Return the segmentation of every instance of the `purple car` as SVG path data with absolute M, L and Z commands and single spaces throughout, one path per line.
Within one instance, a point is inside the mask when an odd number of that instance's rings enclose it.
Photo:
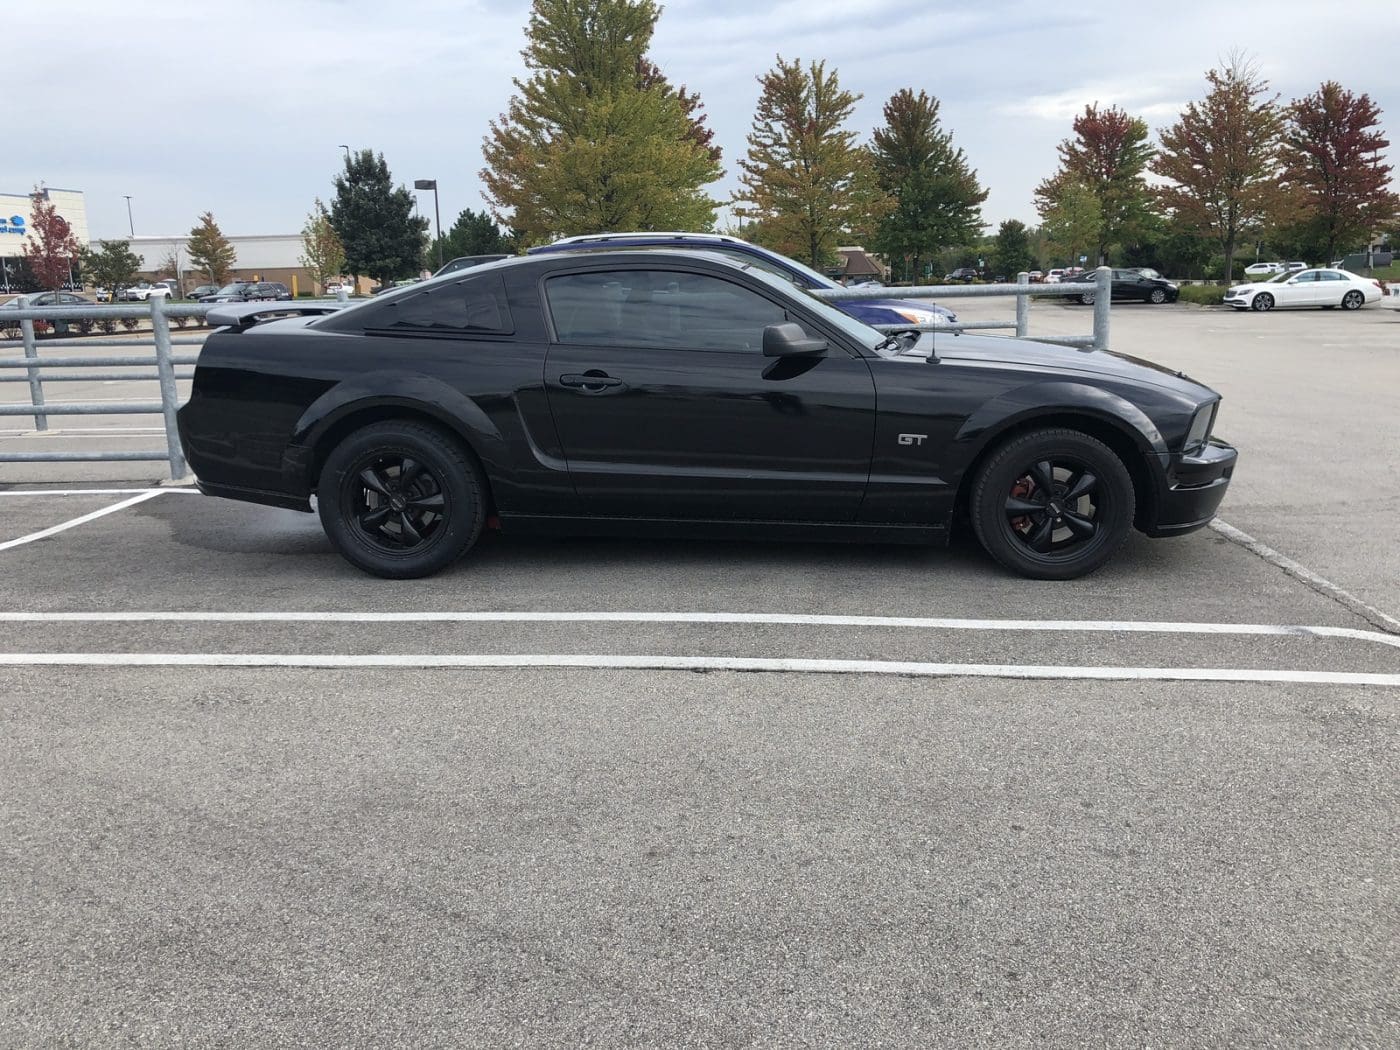
M 694 248 L 718 253 L 767 271 L 803 289 L 832 289 L 840 287 L 837 282 L 790 258 L 742 240 L 724 235 L 676 232 L 639 232 L 579 236 L 562 239 L 551 244 L 528 249 L 527 254 L 540 254 L 587 249 Z M 957 321 L 952 311 L 933 303 L 891 298 L 835 301 L 831 304 L 868 325 L 933 324 L 950 325 Z

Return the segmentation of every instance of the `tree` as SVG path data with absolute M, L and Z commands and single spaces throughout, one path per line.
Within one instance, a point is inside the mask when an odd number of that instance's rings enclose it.
M 222 233 L 210 212 L 202 213 L 198 223 L 192 228 L 187 246 L 192 268 L 203 273 L 211 285 L 222 286 L 229 280 L 236 259 L 236 252 L 233 246 Z
M 414 200 L 409 190 L 403 186 L 394 187 L 384 156 L 365 149 L 345 157 L 345 171 L 335 179 L 336 195 L 329 210 L 330 224 L 343 245 L 346 266 L 353 275 L 367 275 L 383 283 L 416 275 L 419 270 L 428 226 L 427 220 L 413 216 Z
M 805 70 L 799 59 L 787 64 L 779 55 L 776 66 L 758 79 L 762 89 L 748 139 L 747 157 L 741 161 L 741 188 L 733 196 L 737 216 L 757 223 L 754 239 L 821 269 L 833 256 L 843 237 L 868 225 L 879 195 L 871 155 L 856 145 L 856 134 L 844 127 L 861 95 L 841 90 L 836 72 L 828 73 L 823 62 L 814 62 Z
M 1059 258 L 1067 259 L 1071 265 L 1077 265 L 1080 254 L 1087 255 L 1093 250 L 1102 227 L 1102 214 L 1098 196 L 1093 190 L 1079 182 L 1068 182 L 1060 188 L 1059 193 L 1045 212 L 1043 228 L 1052 251 Z
M 166 275 L 173 279 L 178 279 L 180 267 L 178 257 L 178 248 L 172 248 L 163 256 L 157 265 L 156 276 Z
M 487 211 L 476 212 L 471 209 L 463 209 L 451 228 L 442 238 L 443 246 L 442 258 L 449 259 L 465 256 L 496 254 L 509 254 L 513 247 Z M 435 247 L 430 247 L 429 254 L 433 259 L 437 258 Z
M 310 272 L 319 290 L 323 290 L 332 278 L 339 276 L 343 273 L 346 261 L 345 249 L 331 222 L 330 215 L 320 198 L 315 198 L 312 211 L 308 215 L 301 234 L 303 251 L 299 259 L 300 264 Z
M 79 255 L 79 246 L 68 222 L 62 217 L 43 191 L 36 188 L 32 198 L 32 209 L 28 236 L 22 246 L 21 251 L 35 280 L 43 290 L 57 290 L 71 280 L 73 266 Z
M 1098 108 L 1097 103 L 1088 105 L 1073 121 L 1074 138 L 1063 140 L 1058 147 L 1060 169 L 1036 189 L 1038 210 L 1043 218 L 1059 198 L 1061 189 L 1069 182 L 1077 182 L 1090 190 L 1098 200 L 1101 222 L 1092 244 L 1094 256 L 1100 264 L 1107 260 L 1110 247 L 1138 237 L 1151 208 L 1151 194 L 1143 175 L 1153 154 L 1146 122 L 1117 107 Z
M 952 136 L 939 125 L 939 101 L 921 90 L 917 95 L 905 88 L 891 97 L 884 107 L 885 124 L 873 133 L 871 152 L 876 183 L 892 204 L 879 221 L 873 247 L 889 256 L 908 259 L 914 273 L 922 273 L 921 262 L 943 248 L 972 245 L 982 230 L 980 207 L 989 194 L 980 185 L 962 150 L 952 146 Z
M 1158 191 L 1159 198 L 1179 224 L 1217 240 L 1224 254 L 1227 280 L 1233 272 L 1234 256 L 1243 231 L 1266 223 L 1277 213 L 1284 197 L 1279 185 L 1278 147 L 1284 121 L 1275 96 L 1268 96 L 1269 86 L 1252 63 L 1237 54 L 1231 56 L 1224 69 L 1207 71 L 1209 90 L 1202 102 L 1189 102 L 1176 124 L 1161 132 L 1161 149 L 1150 167 L 1169 183 Z
M 108 289 L 112 294 L 112 301 L 115 301 L 116 290 L 131 285 L 142 264 L 142 258 L 131 251 L 127 240 L 101 240 L 97 250 L 81 249 L 80 254 L 86 279 L 96 286 Z
M 1010 219 L 1002 222 L 996 237 L 993 249 L 994 269 L 1012 281 L 1019 272 L 1027 272 L 1035 267 L 1036 257 L 1032 250 L 1029 232 L 1025 224 L 1018 220 Z
M 1304 223 L 1325 262 L 1337 258 L 1339 253 L 1367 240 L 1372 232 L 1393 220 L 1400 209 L 1400 199 L 1390 189 L 1392 166 L 1383 162 L 1382 152 L 1391 144 L 1380 128 L 1380 110 L 1366 94 L 1357 95 L 1328 80 L 1314 93 L 1289 105 L 1282 150 L 1285 180 L 1297 191 L 1305 218 Z
M 613 230 L 707 230 L 713 226 L 716 202 L 702 191 L 723 174 L 697 96 L 673 87 L 646 56 L 660 12 L 655 0 L 533 0 L 524 56 L 530 79 L 513 81 L 516 89 L 505 114 L 492 123 L 483 143 L 485 196 L 496 218 L 519 232 L 527 244 L 563 235 Z

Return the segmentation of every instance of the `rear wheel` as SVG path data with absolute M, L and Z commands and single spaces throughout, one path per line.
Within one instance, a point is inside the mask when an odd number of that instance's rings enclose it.
M 1136 498 L 1129 472 L 1115 453 L 1101 442 L 1076 430 L 1042 429 L 1013 438 L 991 455 L 973 484 L 970 507 L 973 529 L 983 547 L 1002 565 L 1026 577 L 1050 580 L 1070 580 L 1098 569 L 1122 546 L 1132 527 Z
M 1251 303 L 1251 309 L 1258 312 L 1265 312 L 1270 310 L 1274 307 L 1275 303 L 1274 297 L 1269 293 L 1259 293 L 1253 299 Z
M 1087 293 L 1082 293 L 1079 297 L 1081 304 L 1086 305 L 1093 305 L 1095 302 L 1096 296 L 1094 292 L 1089 292 Z
M 371 575 L 398 579 L 422 577 L 439 571 L 462 556 L 476 542 L 485 520 L 486 489 L 484 476 L 471 453 L 453 436 L 436 426 L 408 421 L 387 421 L 358 430 L 338 444 L 325 461 L 318 484 L 318 510 L 327 536 L 347 560 Z
M 1344 309 L 1349 310 L 1355 310 L 1360 308 L 1364 303 L 1364 297 L 1361 292 L 1354 290 L 1347 293 L 1344 297 L 1341 304 Z

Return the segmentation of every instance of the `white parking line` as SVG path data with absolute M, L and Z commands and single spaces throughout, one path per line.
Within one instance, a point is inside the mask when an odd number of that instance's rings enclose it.
M 191 487 L 170 487 L 166 488 L 100 488 L 76 489 L 0 490 L 0 497 L 11 496 L 76 496 L 87 495 L 180 493 L 199 494 L 199 490 Z
M 34 542 L 65 531 L 91 521 L 122 510 L 160 495 L 163 490 L 155 490 L 140 493 L 131 498 L 110 506 L 81 516 L 43 530 L 0 543 L 0 551 L 4 551 L 18 546 Z
M 387 654 L 369 655 L 311 654 L 155 653 L 0 653 L 0 665 L 25 666 L 324 668 L 500 669 L 517 668 L 561 668 L 899 675 L 921 677 L 974 677 L 1020 679 L 1065 679 L 1119 681 L 1180 681 L 1246 683 L 1290 683 L 1331 685 L 1400 687 L 1400 674 L 1239 669 L 1069 666 L 933 663 L 897 661 L 699 657 L 646 655 L 535 654 L 529 655 L 470 654 L 422 655 Z
M 1147 633 L 1234 636 L 1275 636 L 1346 639 L 1400 648 L 1400 636 L 1366 630 L 1333 626 L 1153 621 L 1095 621 L 953 618 L 818 614 L 700 612 L 590 611 L 443 611 L 437 612 L 321 611 L 94 611 L 32 612 L 0 611 L 0 623 L 407 623 L 601 623 L 734 624 L 788 626 L 856 627 L 1007 632 L 1104 633 Z

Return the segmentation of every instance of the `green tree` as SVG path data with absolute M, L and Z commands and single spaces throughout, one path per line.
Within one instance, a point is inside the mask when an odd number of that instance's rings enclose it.
M 756 224 L 752 236 L 761 243 L 822 269 L 844 238 L 869 228 L 878 197 L 871 155 L 856 144 L 856 134 L 845 127 L 860 96 L 841 89 L 837 74 L 818 61 L 804 69 L 800 60 L 787 63 L 779 56 L 775 67 L 758 79 L 762 89 L 748 139 L 747 157 L 741 161 L 741 188 L 733 196 L 736 216 Z
M 334 181 L 336 193 L 329 212 L 331 226 L 342 242 L 346 266 L 351 274 L 370 276 L 381 283 L 416 276 L 420 268 L 428 222 L 414 215 L 414 199 L 407 187 L 393 185 L 391 173 L 382 155 L 366 148 L 345 157 L 343 172 Z
M 922 262 L 944 248 L 973 245 L 982 230 L 981 207 L 988 194 L 980 185 L 962 150 L 953 146 L 951 133 L 940 127 L 938 100 L 921 91 L 916 96 L 911 89 L 902 89 L 884 105 L 885 124 L 874 132 L 871 148 L 875 181 L 890 203 L 877 228 L 872 246 L 889 257 L 907 259 L 913 273 L 922 273 Z
M 1233 273 L 1234 254 L 1245 231 L 1267 225 L 1279 213 L 1287 198 L 1280 186 L 1279 146 L 1284 119 L 1275 96 L 1269 97 L 1269 86 L 1252 63 L 1239 54 L 1232 55 L 1224 69 L 1207 71 L 1208 92 L 1202 101 L 1189 103 L 1175 124 L 1160 133 L 1161 147 L 1151 169 L 1169 183 L 1157 192 L 1177 226 L 1196 230 L 1200 236 L 1215 238 L 1224 254 L 1226 277 Z
M 303 249 L 299 259 L 300 264 L 310 272 L 319 290 L 323 290 L 332 278 L 339 276 L 343 273 L 346 261 L 345 248 L 331 221 L 330 215 L 323 202 L 315 197 L 312 210 L 308 215 L 301 234 Z
M 447 260 L 463 256 L 495 254 L 509 254 L 512 250 L 511 243 L 487 211 L 476 212 L 471 209 L 463 209 L 451 228 L 442 238 L 442 257 Z M 435 243 L 429 247 L 428 256 L 435 261 L 438 256 Z
M 236 250 L 223 234 L 210 212 L 202 213 L 199 221 L 191 230 L 187 247 L 192 267 L 204 274 L 208 282 L 219 287 L 227 283 L 236 260 Z
M 1103 219 L 1099 197 L 1092 189 L 1078 182 L 1068 182 L 1061 187 L 1045 212 L 1043 227 L 1051 250 L 1057 258 L 1068 260 L 1069 265 L 1077 265 L 1080 254 L 1088 255 L 1093 251 L 1102 228 Z
M 527 244 L 558 236 L 613 230 L 707 230 L 713 226 L 716 202 L 702 191 L 723 174 L 696 96 L 673 87 L 646 55 L 661 11 L 655 0 L 533 0 L 524 56 L 530 79 L 513 81 L 516 89 L 505 115 L 492 123 L 483 144 L 485 196 L 496 218 L 516 230 Z
M 1153 155 L 1147 124 L 1116 107 L 1101 108 L 1091 103 L 1073 122 L 1074 137 L 1062 141 L 1058 147 L 1060 167 L 1055 175 L 1041 183 L 1036 191 L 1037 205 L 1042 217 L 1054 206 L 1064 185 L 1075 181 L 1090 190 L 1098 201 L 1101 219 L 1089 253 L 1101 264 L 1107 260 L 1110 247 L 1131 241 L 1140 235 L 1152 209 L 1152 194 L 1143 176 Z
M 1282 149 L 1285 179 L 1295 191 L 1305 218 L 1302 226 L 1324 263 L 1369 240 L 1369 235 L 1394 219 L 1400 211 L 1400 200 L 1390 188 L 1393 166 L 1382 161 L 1390 143 L 1380 126 L 1380 109 L 1366 94 L 1356 95 L 1330 80 L 1316 92 L 1289 105 Z
M 1031 245 L 1030 232 L 1024 223 L 1014 219 L 1009 219 L 1001 222 L 992 251 L 994 269 L 1003 274 L 1010 280 L 1015 280 L 1016 274 L 1035 268 L 1036 258 Z
M 85 247 L 80 249 L 79 254 L 86 280 L 95 286 L 104 288 L 111 292 L 114 301 L 117 289 L 131 285 L 142 266 L 142 258 L 131 251 L 128 240 L 101 240 L 97 250 Z

